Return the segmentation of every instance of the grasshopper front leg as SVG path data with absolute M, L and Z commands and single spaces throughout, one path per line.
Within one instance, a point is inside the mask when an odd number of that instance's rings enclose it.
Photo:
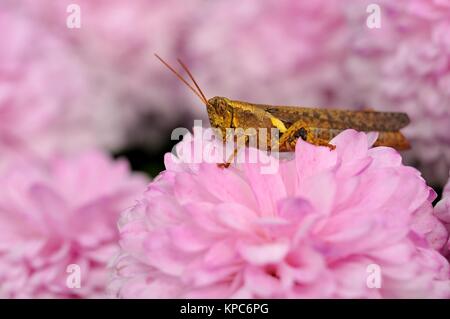
M 240 149 L 246 145 L 248 141 L 248 137 L 249 136 L 245 135 L 243 140 L 238 138 L 236 142 L 236 144 L 231 155 L 227 160 L 225 163 L 219 163 L 216 165 L 220 168 L 228 168 L 234 160 L 235 158 L 238 154 Z
M 299 138 L 311 144 L 321 146 L 326 146 L 330 148 L 330 150 L 334 150 L 335 146 L 329 143 L 331 135 L 332 134 L 328 134 L 328 138 L 324 136 L 320 136 L 319 132 L 324 130 L 314 127 L 302 120 L 298 120 L 289 127 L 287 131 L 283 133 L 280 139 L 279 144 L 279 151 L 294 151 L 296 143 Z
M 239 146 L 236 146 L 233 151 L 233 154 L 229 157 L 225 163 L 219 163 L 216 165 L 220 168 L 228 168 L 234 160 L 234 159 L 237 155 L 239 151 Z

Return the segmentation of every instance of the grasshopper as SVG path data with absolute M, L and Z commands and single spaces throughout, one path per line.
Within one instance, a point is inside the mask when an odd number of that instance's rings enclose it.
M 405 150 L 410 148 L 409 142 L 399 130 L 408 125 L 410 121 L 407 113 L 391 112 L 379 112 L 370 110 L 356 111 L 336 109 L 328 109 L 286 106 L 276 106 L 251 103 L 233 100 L 223 97 L 215 97 L 207 99 L 198 85 L 190 71 L 181 60 L 177 59 L 194 84 L 195 88 L 165 61 L 155 54 L 157 58 L 197 95 L 206 106 L 211 126 L 219 129 L 223 132 L 222 136 L 226 136 L 226 128 L 265 128 L 269 130 L 275 128 L 279 130 L 280 135 L 276 149 L 281 152 L 289 152 L 294 150 L 296 143 L 299 138 L 314 145 L 327 146 L 332 150 L 336 147 L 330 144 L 330 140 L 344 130 L 351 129 L 366 132 L 378 132 L 379 134 L 374 146 L 388 146 L 400 150 Z

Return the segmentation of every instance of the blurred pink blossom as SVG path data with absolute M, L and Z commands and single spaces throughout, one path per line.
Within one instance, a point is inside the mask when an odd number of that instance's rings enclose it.
M 115 148 L 123 144 L 124 134 L 127 117 L 116 108 L 117 104 L 104 90 L 102 86 L 97 86 L 96 77 L 91 71 L 90 66 L 86 65 L 73 50 L 47 30 L 41 25 L 34 23 L 32 19 L 22 16 L 17 10 L 1 9 L 0 14 L 0 29 L 4 30 L 0 48 L 0 163 L 17 154 L 44 158 L 58 152 L 72 153 L 91 147 Z
M 181 6 L 178 0 L 97 0 L 61 1 L 43 0 L 38 2 L 31 0 L 7 1 L 11 10 L 16 11 L 35 24 L 43 28 L 71 51 L 94 76 L 94 84 L 99 86 L 107 100 L 90 102 L 91 107 L 107 109 L 105 116 L 117 116 L 119 123 L 111 123 L 110 130 L 123 138 L 119 146 L 123 145 L 124 134 L 128 144 L 143 142 L 152 147 L 158 146 L 164 133 L 173 126 L 189 119 L 188 114 L 194 112 L 182 102 L 187 94 L 177 81 L 155 58 L 153 54 L 157 53 L 172 61 L 178 56 L 179 48 L 183 42 L 189 25 L 188 19 L 193 16 L 193 11 L 198 9 L 198 0 L 182 2 Z M 70 4 L 78 4 L 81 14 L 81 28 L 66 28 L 66 21 L 70 14 L 66 10 Z M 98 89 L 91 87 L 89 93 L 93 97 L 97 96 Z M 111 122 L 106 117 L 103 122 Z
M 370 1 L 361 1 L 348 7 L 350 42 L 350 50 L 344 66 L 346 75 L 344 83 L 353 88 L 353 97 L 363 105 L 385 110 L 407 112 L 413 121 L 405 130 L 405 134 L 411 139 L 413 148 L 409 155 L 409 162 L 417 164 L 431 183 L 444 184 L 450 167 L 450 137 L 448 133 L 450 123 L 450 1 L 409 0 L 405 1 L 383 1 L 377 1 L 381 8 L 381 29 L 361 28 L 368 15 L 364 10 Z
M 139 175 L 131 175 L 127 162 L 120 160 L 114 161 L 102 153 L 91 151 L 71 157 L 52 157 L 48 162 L 28 161 L 11 162 L 4 173 L 0 174 L 0 298 L 90 298 L 104 296 L 104 291 L 108 276 L 106 264 L 117 252 L 117 238 L 116 221 L 119 213 L 133 203 L 132 201 L 145 187 L 146 179 Z M 80 267 L 81 288 L 70 288 L 65 284 L 68 277 L 67 267 L 73 263 Z
M 261 164 L 238 164 L 227 169 L 218 168 L 214 163 L 191 164 L 184 161 L 184 154 L 176 160 L 170 154 L 166 155 L 166 170 L 152 182 L 144 196 L 135 207 L 124 213 L 119 223 L 122 252 L 114 264 L 114 275 L 109 289 L 114 296 L 124 298 L 366 298 L 449 297 L 449 264 L 439 252 L 447 240 L 447 230 L 433 215 L 432 202 L 436 195 L 415 169 L 402 165 L 400 156 L 394 149 L 379 147 L 370 149 L 374 136 L 347 130 L 332 140 L 337 147 L 335 151 L 298 141 L 294 160 L 282 160 L 277 174 L 261 175 Z M 382 275 L 381 289 L 371 289 L 367 286 L 368 266 L 372 264 L 379 264 Z M 211 148 L 211 144 L 206 142 L 204 149 Z
M 308 1 L 274 0 L 220 1 L 205 2 L 197 13 L 188 41 L 184 41 L 183 52 L 199 81 L 206 93 L 212 96 L 217 95 L 238 99 L 264 103 L 283 104 L 331 106 L 329 102 L 338 100 L 337 96 L 344 93 L 334 89 L 340 79 L 340 62 L 344 56 L 347 35 L 341 1 L 331 0 Z
M 443 192 L 443 194 L 442 199 L 436 204 L 435 209 L 435 213 L 438 218 L 446 225 L 448 231 L 450 228 L 450 178 Z M 448 241 L 446 247 L 446 254 L 449 254 L 450 248 L 450 241 Z

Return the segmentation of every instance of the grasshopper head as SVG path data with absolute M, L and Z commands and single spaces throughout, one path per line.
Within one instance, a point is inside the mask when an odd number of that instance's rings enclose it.
M 215 128 L 219 128 L 223 130 L 227 128 L 233 127 L 233 109 L 229 99 L 222 97 L 214 97 L 208 100 L 207 110 L 210 121 L 211 126 Z

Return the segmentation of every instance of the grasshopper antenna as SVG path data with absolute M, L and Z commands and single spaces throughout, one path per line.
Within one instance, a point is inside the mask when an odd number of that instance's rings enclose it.
M 155 53 L 155 57 L 168 68 L 171 72 L 175 74 L 176 77 L 189 87 L 189 89 L 206 105 L 208 105 L 208 102 L 204 95 L 193 78 L 191 74 L 180 60 L 178 60 L 183 67 L 187 72 L 189 76 L 193 81 L 195 86 L 198 90 L 198 91 L 190 84 L 173 68 L 165 61 L 159 56 Z
M 200 88 L 192 74 L 185 64 L 179 59 L 177 59 L 178 62 L 186 72 L 187 73 L 189 77 L 192 81 L 200 94 L 207 103 L 207 99 Z

